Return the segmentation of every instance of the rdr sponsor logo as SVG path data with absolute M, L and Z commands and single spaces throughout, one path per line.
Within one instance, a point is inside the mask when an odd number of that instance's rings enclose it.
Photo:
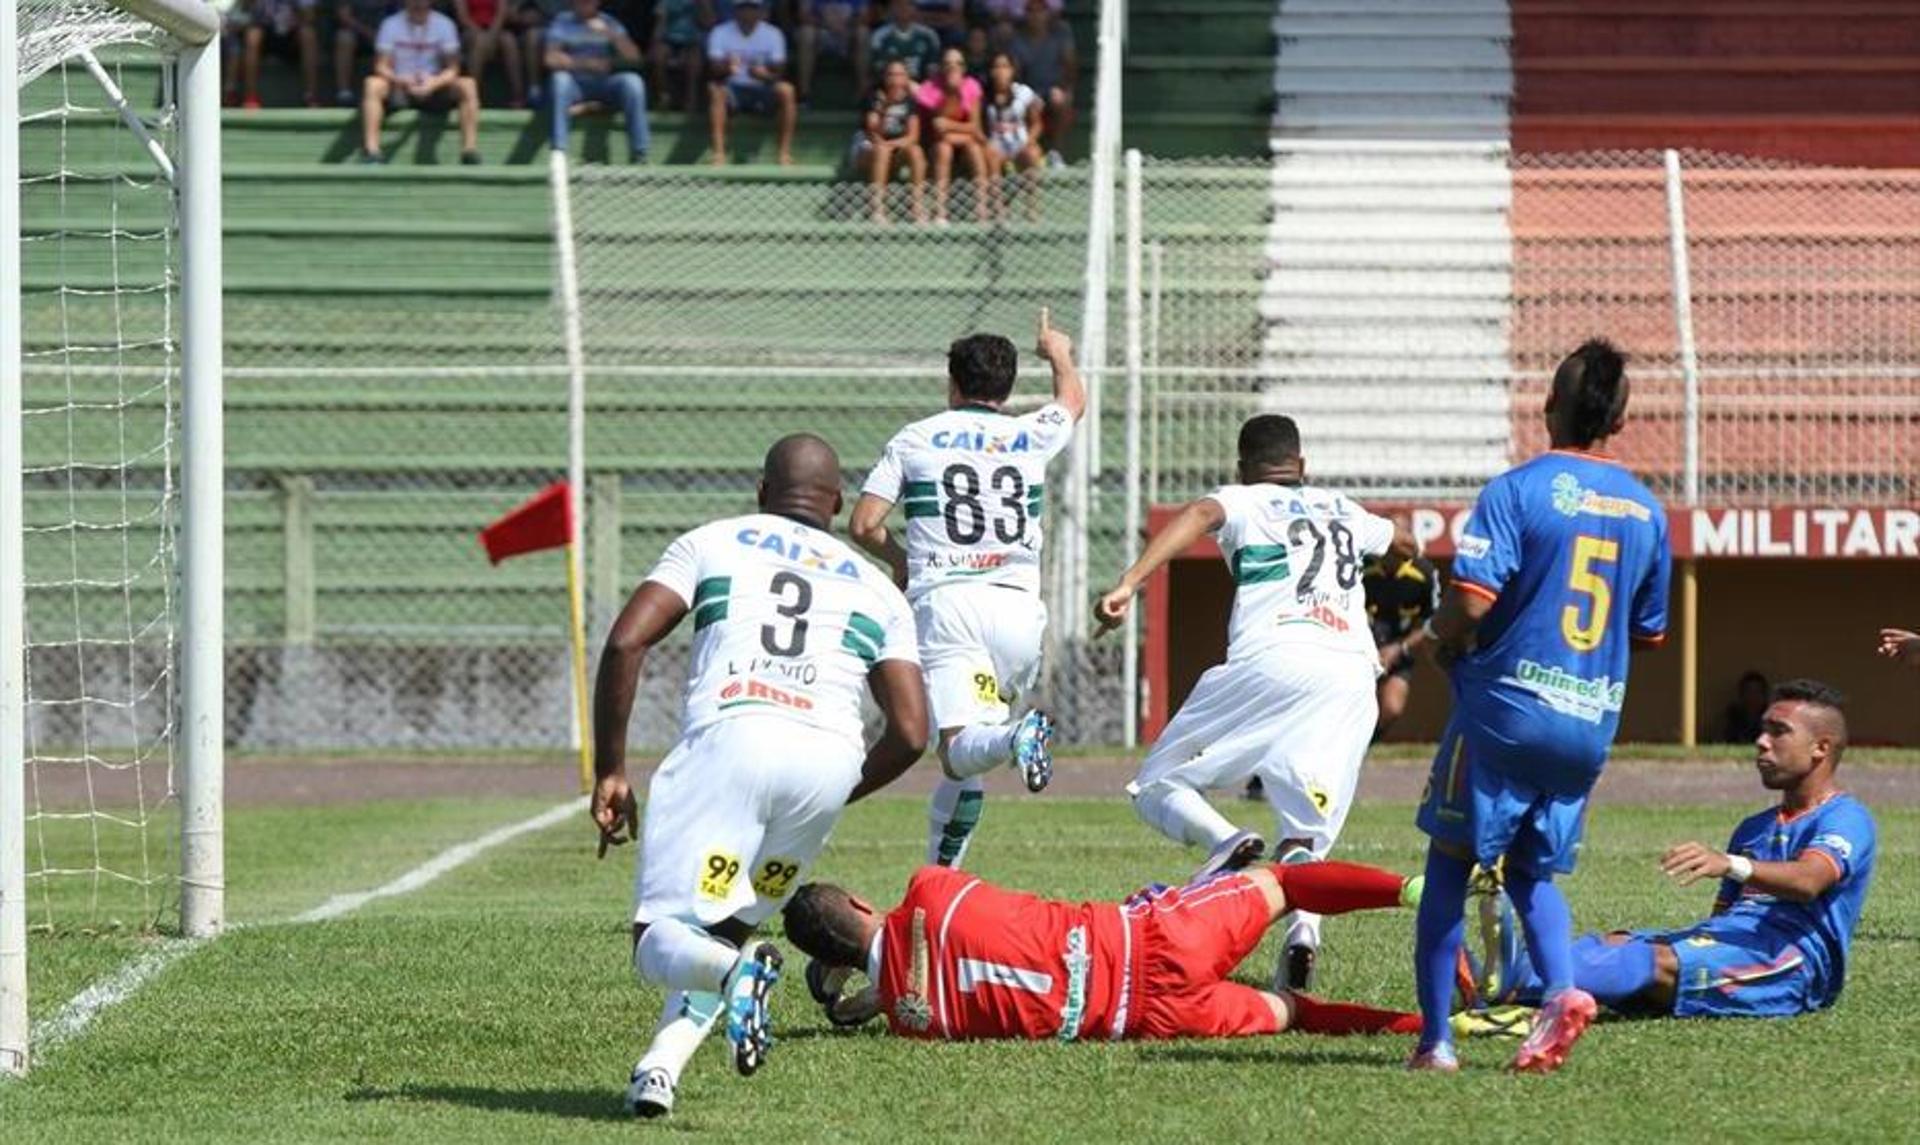
M 734 679 L 723 687 L 717 695 L 719 709 L 723 711 L 748 706 L 771 707 L 803 712 L 814 710 L 814 701 L 798 691 L 779 687 L 757 679 Z

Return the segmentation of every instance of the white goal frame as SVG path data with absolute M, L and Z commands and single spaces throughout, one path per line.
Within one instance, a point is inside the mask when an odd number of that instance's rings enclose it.
M 221 285 L 220 15 L 202 0 L 111 0 L 117 7 L 160 28 L 182 46 L 177 62 L 181 154 L 174 173 L 180 234 L 181 530 L 179 777 L 181 930 L 189 937 L 213 936 L 224 924 L 223 779 L 224 695 L 223 534 L 224 458 Z M 26 684 L 22 358 L 19 34 L 14 0 L 0 0 L 0 1075 L 24 1073 L 28 1067 L 26 870 L 25 866 Z

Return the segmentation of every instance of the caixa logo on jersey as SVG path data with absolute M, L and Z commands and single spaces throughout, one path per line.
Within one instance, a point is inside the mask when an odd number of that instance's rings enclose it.
M 736 541 L 744 546 L 775 554 L 804 568 L 826 572 L 855 580 L 859 579 L 859 565 L 844 555 L 821 550 L 796 537 L 786 537 L 750 526 L 741 529 L 736 535 Z
M 736 678 L 723 687 L 718 694 L 718 709 L 725 710 L 746 706 L 778 707 L 798 711 L 811 711 L 815 703 L 806 696 L 754 679 L 740 680 Z
M 1018 453 L 1028 452 L 1032 447 L 1028 434 L 1024 430 L 1009 437 L 973 430 L 941 430 L 931 434 L 930 443 L 935 449 L 950 450 L 962 450 L 989 454 Z

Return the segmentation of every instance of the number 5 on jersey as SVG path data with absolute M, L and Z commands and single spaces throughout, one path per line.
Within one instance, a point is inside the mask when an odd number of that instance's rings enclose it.
M 1575 539 L 1572 565 L 1569 572 L 1569 587 L 1577 596 L 1563 610 L 1561 623 L 1563 636 L 1569 646 L 1577 652 L 1590 652 L 1599 647 L 1604 637 L 1612 603 L 1611 569 L 1595 566 L 1616 566 L 1619 558 L 1619 542 L 1582 535 Z M 1578 595 L 1588 598 L 1587 623 L 1581 624 L 1582 608 Z

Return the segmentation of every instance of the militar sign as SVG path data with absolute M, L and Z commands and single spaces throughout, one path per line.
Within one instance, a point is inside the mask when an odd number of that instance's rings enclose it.
M 1668 509 L 1673 555 L 1683 558 L 1889 559 L 1920 559 L 1920 507 L 1810 505 L 1790 507 Z M 1404 518 L 1431 556 L 1450 557 L 1471 506 L 1366 503 L 1370 511 Z

